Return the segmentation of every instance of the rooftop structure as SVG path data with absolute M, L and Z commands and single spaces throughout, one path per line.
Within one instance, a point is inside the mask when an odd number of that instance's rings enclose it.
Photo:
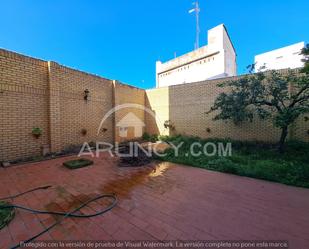
M 224 24 L 218 25 L 220 26 L 215 27 L 208 31 L 208 45 L 204 46 L 186 54 L 164 63 L 157 61 L 156 66 L 156 77 L 157 87 L 161 87 L 186 83 L 189 83 L 232 76 L 236 76 L 237 67 L 236 64 L 236 52 Z
M 288 68 L 292 69 L 299 68 L 304 66 L 304 62 L 302 62 L 303 57 L 305 56 L 301 55 L 301 50 L 305 47 L 305 43 L 304 42 L 300 42 L 295 44 L 274 50 L 261 54 L 255 56 L 255 64 L 256 72 L 271 70 L 288 69 Z

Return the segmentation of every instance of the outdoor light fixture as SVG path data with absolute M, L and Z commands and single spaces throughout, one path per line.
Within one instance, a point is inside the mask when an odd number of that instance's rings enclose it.
M 90 91 L 87 89 L 85 89 L 84 92 L 84 100 L 87 101 L 88 100 Z
M 84 136 L 88 135 L 87 134 L 87 129 L 83 128 L 81 131 L 81 134 Z

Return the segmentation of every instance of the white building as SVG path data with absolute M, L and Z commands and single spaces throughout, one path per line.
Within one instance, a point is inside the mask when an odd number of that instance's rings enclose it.
M 156 77 L 157 87 L 161 87 L 186 83 L 196 82 L 211 79 L 221 78 L 231 76 L 236 76 L 237 72 L 236 59 L 236 53 L 226 28 L 223 24 L 222 24 L 208 31 L 208 45 L 188 53 L 184 55 L 164 63 L 160 61 L 156 61 Z
M 255 64 L 256 72 L 270 70 L 286 69 L 290 68 L 291 69 L 299 68 L 304 66 L 304 62 L 301 61 L 304 57 L 304 56 L 300 54 L 302 49 L 306 46 L 304 42 L 300 42 L 300 43 L 295 44 L 285 47 L 268 52 L 255 56 Z

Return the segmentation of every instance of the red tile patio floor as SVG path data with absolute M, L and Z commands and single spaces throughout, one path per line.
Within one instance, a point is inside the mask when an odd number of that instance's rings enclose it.
M 197 240 L 288 240 L 292 249 L 309 249 L 309 189 L 297 188 L 274 183 L 220 173 L 168 163 L 153 163 L 157 167 L 155 172 L 149 167 L 135 169 L 117 167 L 116 160 L 107 154 L 95 160 L 94 166 L 71 171 L 62 166 L 63 162 L 74 157 L 61 158 L 53 160 L 0 169 L 0 197 L 15 194 L 42 185 L 53 185 L 51 189 L 38 191 L 15 199 L 14 203 L 40 209 L 69 211 L 80 202 L 97 194 L 113 192 L 117 194 L 119 201 L 118 205 L 110 212 L 102 216 L 85 219 L 68 219 L 38 239 L 41 240 Z M 18 210 L 16 216 L 9 225 L 0 231 L 0 248 L 5 248 L 26 239 L 39 232 L 46 226 L 56 221 L 54 216 L 33 214 Z M 81 211 L 87 213 L 101 208 L 98 202 Z

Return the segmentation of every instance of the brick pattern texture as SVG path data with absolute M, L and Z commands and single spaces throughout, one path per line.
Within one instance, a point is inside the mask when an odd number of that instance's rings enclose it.
M 54 62 L 47 62 L 0 49 L 0 162 L 42 155 L 42 146 L 48 146 L 52 152 L 57 152 L 66 148 L 71 145 L 77 145 L 92 141 L 114 142 L 114 115 L 104 122 L 104 129 L 98 130 L 102 117 L 114 106 L 113 98 L 114 90 L 113 81 L 62 66 Z M 43 131 L 42 136 L 37 139 L 31 135 L 33 127 L 40 127 Z M 84 100 L 84 90 L 89 89 L 89 101 Z M 82 134 L 82 129 L 87 129 L 87 135 Z
M 48 120 L 49 115 L 48 108 L 48 66 L 46 62 L 6 51 L 0 49 L 0 161 L 27 157 L 33 155 L 40 155 L 42 146 L 49 143 L 49 124 Z M 43 129 L 43 135 L 38 139 L 34 138 L 31 134 L 33 127 L 39 127 Z
M 209 115 L 204 114 L 212 105 L 216 97 L 223 89 L 216 87 L 221 80 L 217 80 L 146 90 L 141 89 L 63 66 L 53 62 L 48 62 L 0 49 L 0 162 L 42 155 L 42 146 L 48 146 L 53 153 L 64 149 L 71 145 L 79 145 L 86 141 L 121 142 L 125 140 L 135 139 L 134 128 L 128 127 L 126 139 L 120 136 L 118 124 L 128 113 L 134 114 L 145 126 L 142 130 L 152 134 L 180 134 L 204 137 L 230 138 L 242 140 L 260 140 L 273 142 L 278 140 L 279 130 L 273 127 L 270 121 L 260 121 L 256 119 L 253 123 L 245 123 L 239 126 L 235 126 L 230 122 L 212 121 L 213 114 Z M 304 121 L 302 116 L 297 123 L 290 128 L 290 139 L 309 141 L 308 128 L 309 122 Z M 111 109 L 124 104 L 135 104 L 141 108 L 132 107 L 124 108 L 111 114 L 98 131 L 101 120 Z M 34 127 L 40 127 L 43 131 L 42 136 L 38 139 L 32 136 L 31 132 Z M 168 119 L 175 127 L 174 132 L 164 128 L 164 123 Z M 89 101 L 84 101 L 84 92 L 87 88 L 89 92 Z M 86 129 L 88 134 L 82 135 L 82 129 Z M 145 106 L 149 111 L 142 110 Z
M 236 126 L 230 121 L 212 121 L 216 113 L 206 114 L 210 109 L 218 95 L 223 91 L 227 92 L 229 90 L 216 86 L 220 83 L 226 80 L 230 80 L 236 77 L 222 79 L 188 84 L 177 85 L 168 87 L 146 90 L 146 106 L 155 113 L 156 117 L 154 120 L 150 115 L 146 115 L 146 122 L 147 132 L 151 134 L 167 134 L 171 133 L 202 137 L 203 138 L 229 138 L 239 140 L 253 140 L 271 142 L 277 142 L 280 136 L 280 130 L 274 127 L 271 120 L 262 121 L 257 118 L 251 123 L 247 122 Z M 305 119 L 302 115 L 298 120 L 290 129 L 289 135 L 289 139 L 295 139 L 309 142 L 309 122 L 305 122 Z M 171 120 L 169 122 L 175 126 L 175 131 L 166 130 L 163 125 L 166 120 Z M 284 69 L 282 73 L 286 72 Z
M 121 120 L 126 117 L 129 113 L 134 115 L 138 119 L 145 124 L 145 113 L 144 109 L 145 103 L 145 92 L 144 90 L 127 85 L 122 84 L 119 82 L 115 82 L 115 106 L 121 106 L 121 108 L 115 112 L 115 142 L 122 142 L 126 140 L 131 140 L 135 139 L 135 132 L 134 127 L 126 127 L 128 128 L 126 137 L 121 137 L 119 133 L 120 133 L 120 127 L 118 125 Z M 141 127 L 143 131 L 144 132 L 146 127 Z
M 102 130 L 98 131 L 99 125 L 103 117 L 113 106 L 113 92 L 112 81 L 62 66 L 51 62 L 50 81 L 50 86 L 54 88 L 50 93 L 51 133 L 51 144 L 56 146 L 51 150 L 58 151 L 74 144 L 82 144 L 86 141 L 98 141 L 113 142 L 113 121 L 111 116 L 104 124 L 105 132 Z M 87 88 L 89 95 L 87 102 L 84 98 L 84 92 Z M 82 133 L 82 128 L 88 132 L 84 135 Z

